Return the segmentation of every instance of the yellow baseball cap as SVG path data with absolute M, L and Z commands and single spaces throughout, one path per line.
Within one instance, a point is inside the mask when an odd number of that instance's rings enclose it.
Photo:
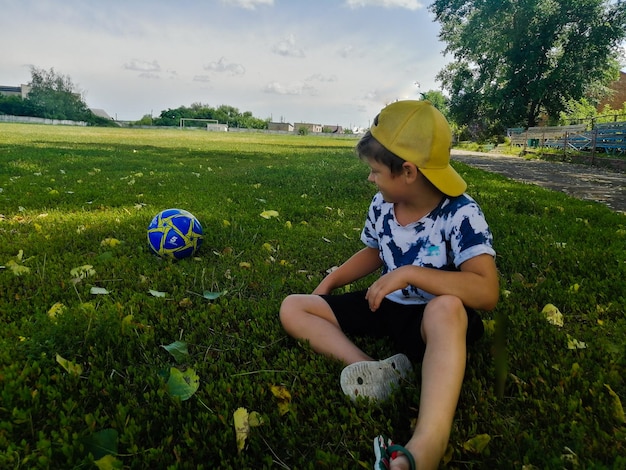
M 443 193 L 450 196 L 460 196 L 466 189 L 467 185 L 463 178 L 449 165 L 451 142 L 452 138 L 449 124 L 443 115 L 427 100 L 418 101 L 412 100 L 395 102 L 385 107 L 380 113 L 376 124 L 370 128 L 371 135 L 377 140 L 388 150 L 404 160 L 413 163 L 428 180 Z

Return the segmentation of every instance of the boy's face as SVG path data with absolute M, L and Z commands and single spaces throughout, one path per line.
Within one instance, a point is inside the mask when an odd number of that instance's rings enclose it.
M 390 169 L 385 165 L 378 162 L 372 159 L 365 159 L 370 169 L 370 172 L 368 177 L 368 181 L 374 183 L 383 196 L 384 200 L 388 202 L 396 202 L 399 196 L 400 185 L 398 185 L 397 179 L 399 175 L 392 174 Z

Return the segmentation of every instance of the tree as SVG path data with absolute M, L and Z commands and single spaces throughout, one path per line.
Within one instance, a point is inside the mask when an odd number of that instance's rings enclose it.
M 441 91 L 435 90 L 430 90 L 421 94 L 424 99 L 429 101 L 436 108 L 447 118 L 449 118 L 449 100 Z
M 507 127 L 536 125 L 542 113 L 557 119 L 570 100 L 579 100 L 585 97 L 596 101 L 608 90 L 607 85 L 616 78 L 619 70 L 620 45 L 626 36 L 626 6 L 620 1 L 594 0 L 435 0 L 430 8 L 441 25 L 440 39 L 447 43 L 445 52 L 453 55 L 454 61 L 441 71 L 438 77 L 450 94 L 450 110 L 452 119 L 473 129 L 478 133 L 489 134 Z
M 206 119 L 214 119 L 221 123 L 226 124 L 230 127 L 237 127 L 261 129 L 267 128 L 267 121 L 256 118 L 248 111 L 241 113 L 237 108 L 226 105 L 222 105 L 215 109 L 201 103 L 194 103 L 189 107 L 181 106 L 175 109 L 170 109 L 162 111 L 159 117 L 154 120 L 154 125 L 159 126 L 178 126 L 181 118 Z M 203 127 L 207 123 L 199 122 L 191 122 L 188 126 Z
M 36 116 L 52 119 L 85 120 L 90 120 L 91 114 L 81 95 L 76 89 L 69 76 L 59 74 L 52 68 L 48 71 L 31 66 L 31 81 L 29 85 L 31 89 L 28 95 L 27 100 L 34 110 Z
M 32 105 L 25 100 L 23 100 L 21 96 L 6 96 L 0 95 L 0 114 L 4 114 L 20 116 L 34 116 L 34 110 L 32 109 Z

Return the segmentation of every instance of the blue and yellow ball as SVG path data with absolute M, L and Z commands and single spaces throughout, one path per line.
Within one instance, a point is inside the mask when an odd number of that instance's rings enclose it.
M 165 258 L 182 259 L 194 255 L 202 243 L 203 231 L 201 224 L 195 216 L 186 210 L 173 208 L 162 211 L 153 218 L 148 227 L 147 234 L 148 243 L 153 252 Z

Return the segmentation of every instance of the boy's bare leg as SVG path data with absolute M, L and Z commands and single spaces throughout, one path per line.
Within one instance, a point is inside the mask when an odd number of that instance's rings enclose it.
M 422 364 L 422 379 L 419 415 L 416 428 L 410 441 L 404 446 L 413 456 L 419 470 L 436 469 L 445 453 L 465 371 L 466 353 L 467 314 L 460 300 L 452 296 L 441 296 L 432 300 L 426 308 L 422 325 L 422 335 L 427 344 Z M 365 360 L 373 360 L 350 341 L 341 330 L 331 309 L 321 297 L 314 295 L 291 295 L 284 300 L 280 310 L 280 319 L 286 331 L 295 338 L 307 340 L 315 351 L 338 359 L 347 364 Z M 394 470 L 409 469 L 408 459 L 400 457 L 393 460 L 390 468 Z
M 280 320 L 286 332 L 296 339 L 306 340 L 316 352 L 338 359 L 346 364 L 362 361 L 374 360 L 366 354 L 349 340 L 342 331 L 332 311 L 326 302 L 318 295 L 295 294 L 287 297 L 283 302 L 280 309 Z
M 452 296 L 441 296 L 431 301 L 425 311 L 422 326 L 422 335 L 426 343 L 426 349 L 422 364 L 422 377 L 419 412 L 416 428 L 410 441 L 404 446 L 413 455 L 418 470 L 437 469 L 447 446 L 464 375 L 466 362 L 466 347 L 467 315 L 460 300 Z M 392 461 L 390 468 L 394 470 L 408 469 L 408 459 L 398 458 Z

